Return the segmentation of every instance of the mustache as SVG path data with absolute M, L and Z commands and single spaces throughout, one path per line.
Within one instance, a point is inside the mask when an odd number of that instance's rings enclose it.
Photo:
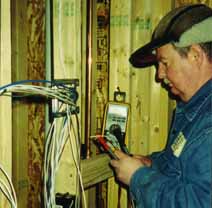
M 163 80 L 164 84 L 168 85 L 170 82 L 167 78 L 164 78 Z

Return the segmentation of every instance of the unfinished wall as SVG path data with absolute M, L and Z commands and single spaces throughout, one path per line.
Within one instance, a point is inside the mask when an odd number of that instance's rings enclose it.
M 131 52 L 148 41 L 155 26 L 162 16 L 173 7 L 189 3 L 205 3 L 212 6 L 212 0 L 199 1 L 195 0 L 168 0 L 135 0 L 131 1 L 127 0 L 94 1 L 93 26 L 93 67 L 91 119 L 91 134 L 101 133 L 105 103 L 114 98 L 114 92 L 118 89 L 126 93 L 126 102 L 130 104 L 131 108 L 129 134 L 127 140 L 129 148 L 132 153 L 148 154 L 164 147 L 166 139 L 171 111 L 173 106 L 166 93 L 155 81 L 155 69 L 138 70 L 131 67 L 128 61 Z M 24 100 L 13 99 L 13 120 L 11 120 L 11 99 L 0 97 L 0 145 L 1 149 L 0 154 L 1 162 L 11 175 L 13 168 L 13 179 L 18 197 L 18 205 L 22 208 L 41 207 L 41 174 L 42 170 L 45 118 L 44 105 L 39 100 L 35 103 Z M 55 78 L 78 78 L 80 82 L 79 93 L 79 100 L 81 124 L 81 133 L 84 138 L 85 122 L 84 118 L 86 101 L 86 45 L 85 41 L 86 33 L 86 12 L 85 1 L 71 0 L 54 0 L 54 56 Z M 35 79 L 45 79 L 45 37 L 44 33 L 45 11 L 45 0 L 40 1 L 22 0 L 13 0 L 12 5 L 12 80 Z M 127 193 L 116 184 L 113 178 L 98 186 L 94 185 L 86 190 L 88 207 L 106 207 L 110 208 L 119 207 L 123 208 L 128 207 Z M 11 83 L 10 42 L 10 1 L 1 1 L 1 54 L 0 85 Z M 73 161 L 69 156 L 69 151 L 65 151 L 62 166 L 57 188 L 61 191 L 70 191 L 70 184 L 73 177 L 69 172 L 76 173 L 73 169 Z M 7 207 L 5 198 L 0 198 L 0 207 Z M 96 155 L 95 148 L 91 152 L 91 156 Z M 95 169 L 95 160 L 92 164 Z M 10 161 L 13 156 L 13 162 Z

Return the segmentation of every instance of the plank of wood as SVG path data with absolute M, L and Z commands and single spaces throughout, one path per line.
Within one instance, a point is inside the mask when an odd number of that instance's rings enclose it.
M 105 180 L 113 176 L 113 174 L 112 170 L 109 165 L 109 163 L 110 159 L 108 155 L 104 154 L 100 154 L 92 158 L 92 156 L 90 159 L 82 160 L 81 165 L 81 169 L 83 181 L 84 188 L 87 188 Z
M 10 16 L 10 1 L 0 1 L 0 11 L 1 9 L 0 16 L 0 46 L 1 50 L 0 55 L 0 86 L 7 84 L 11 82 L 11 40 L 10 36 L 11 32 L 10 21 L 11 21 Z M 12 144 L 11 119 L 12 119 L 11 112 L 11 98 L 2 96 L 0 99 L 0 163 L 11 178 L 12 172 Z M 9 208 L 10 205 L 4 195 L 0 192 L 0 207 Z M 0 178 L 3 179 L 2 173 Z

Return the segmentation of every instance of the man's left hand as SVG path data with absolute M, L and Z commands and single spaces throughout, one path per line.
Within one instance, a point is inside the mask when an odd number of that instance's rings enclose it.
M 116 173 L 117 178 L 122 182 L 127 185 L 129 185 L 130 181 L 130 180 L 132 176 L 135 172 L 135 171 L 141 167 L 145 166 L 145 165 L 140 158 L 132 157 L 122 152 L 123 151 L 116 150 L 115 153 L 119 160 L 111 160 L 110 164 L 114 169 Z

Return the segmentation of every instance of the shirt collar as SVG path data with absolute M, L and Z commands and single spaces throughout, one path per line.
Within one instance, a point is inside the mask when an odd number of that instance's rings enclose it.
M 212 80 L 210 80 L 204 84 L 198 91 L 189 101 L 188 103 L 180 102 L 178 102 L 177 106 L 176 113 L 185 113 L 186 118 L 190 121 L 192 121 L 201 109 L 201 108 L 208 99 L 212 94 Z

